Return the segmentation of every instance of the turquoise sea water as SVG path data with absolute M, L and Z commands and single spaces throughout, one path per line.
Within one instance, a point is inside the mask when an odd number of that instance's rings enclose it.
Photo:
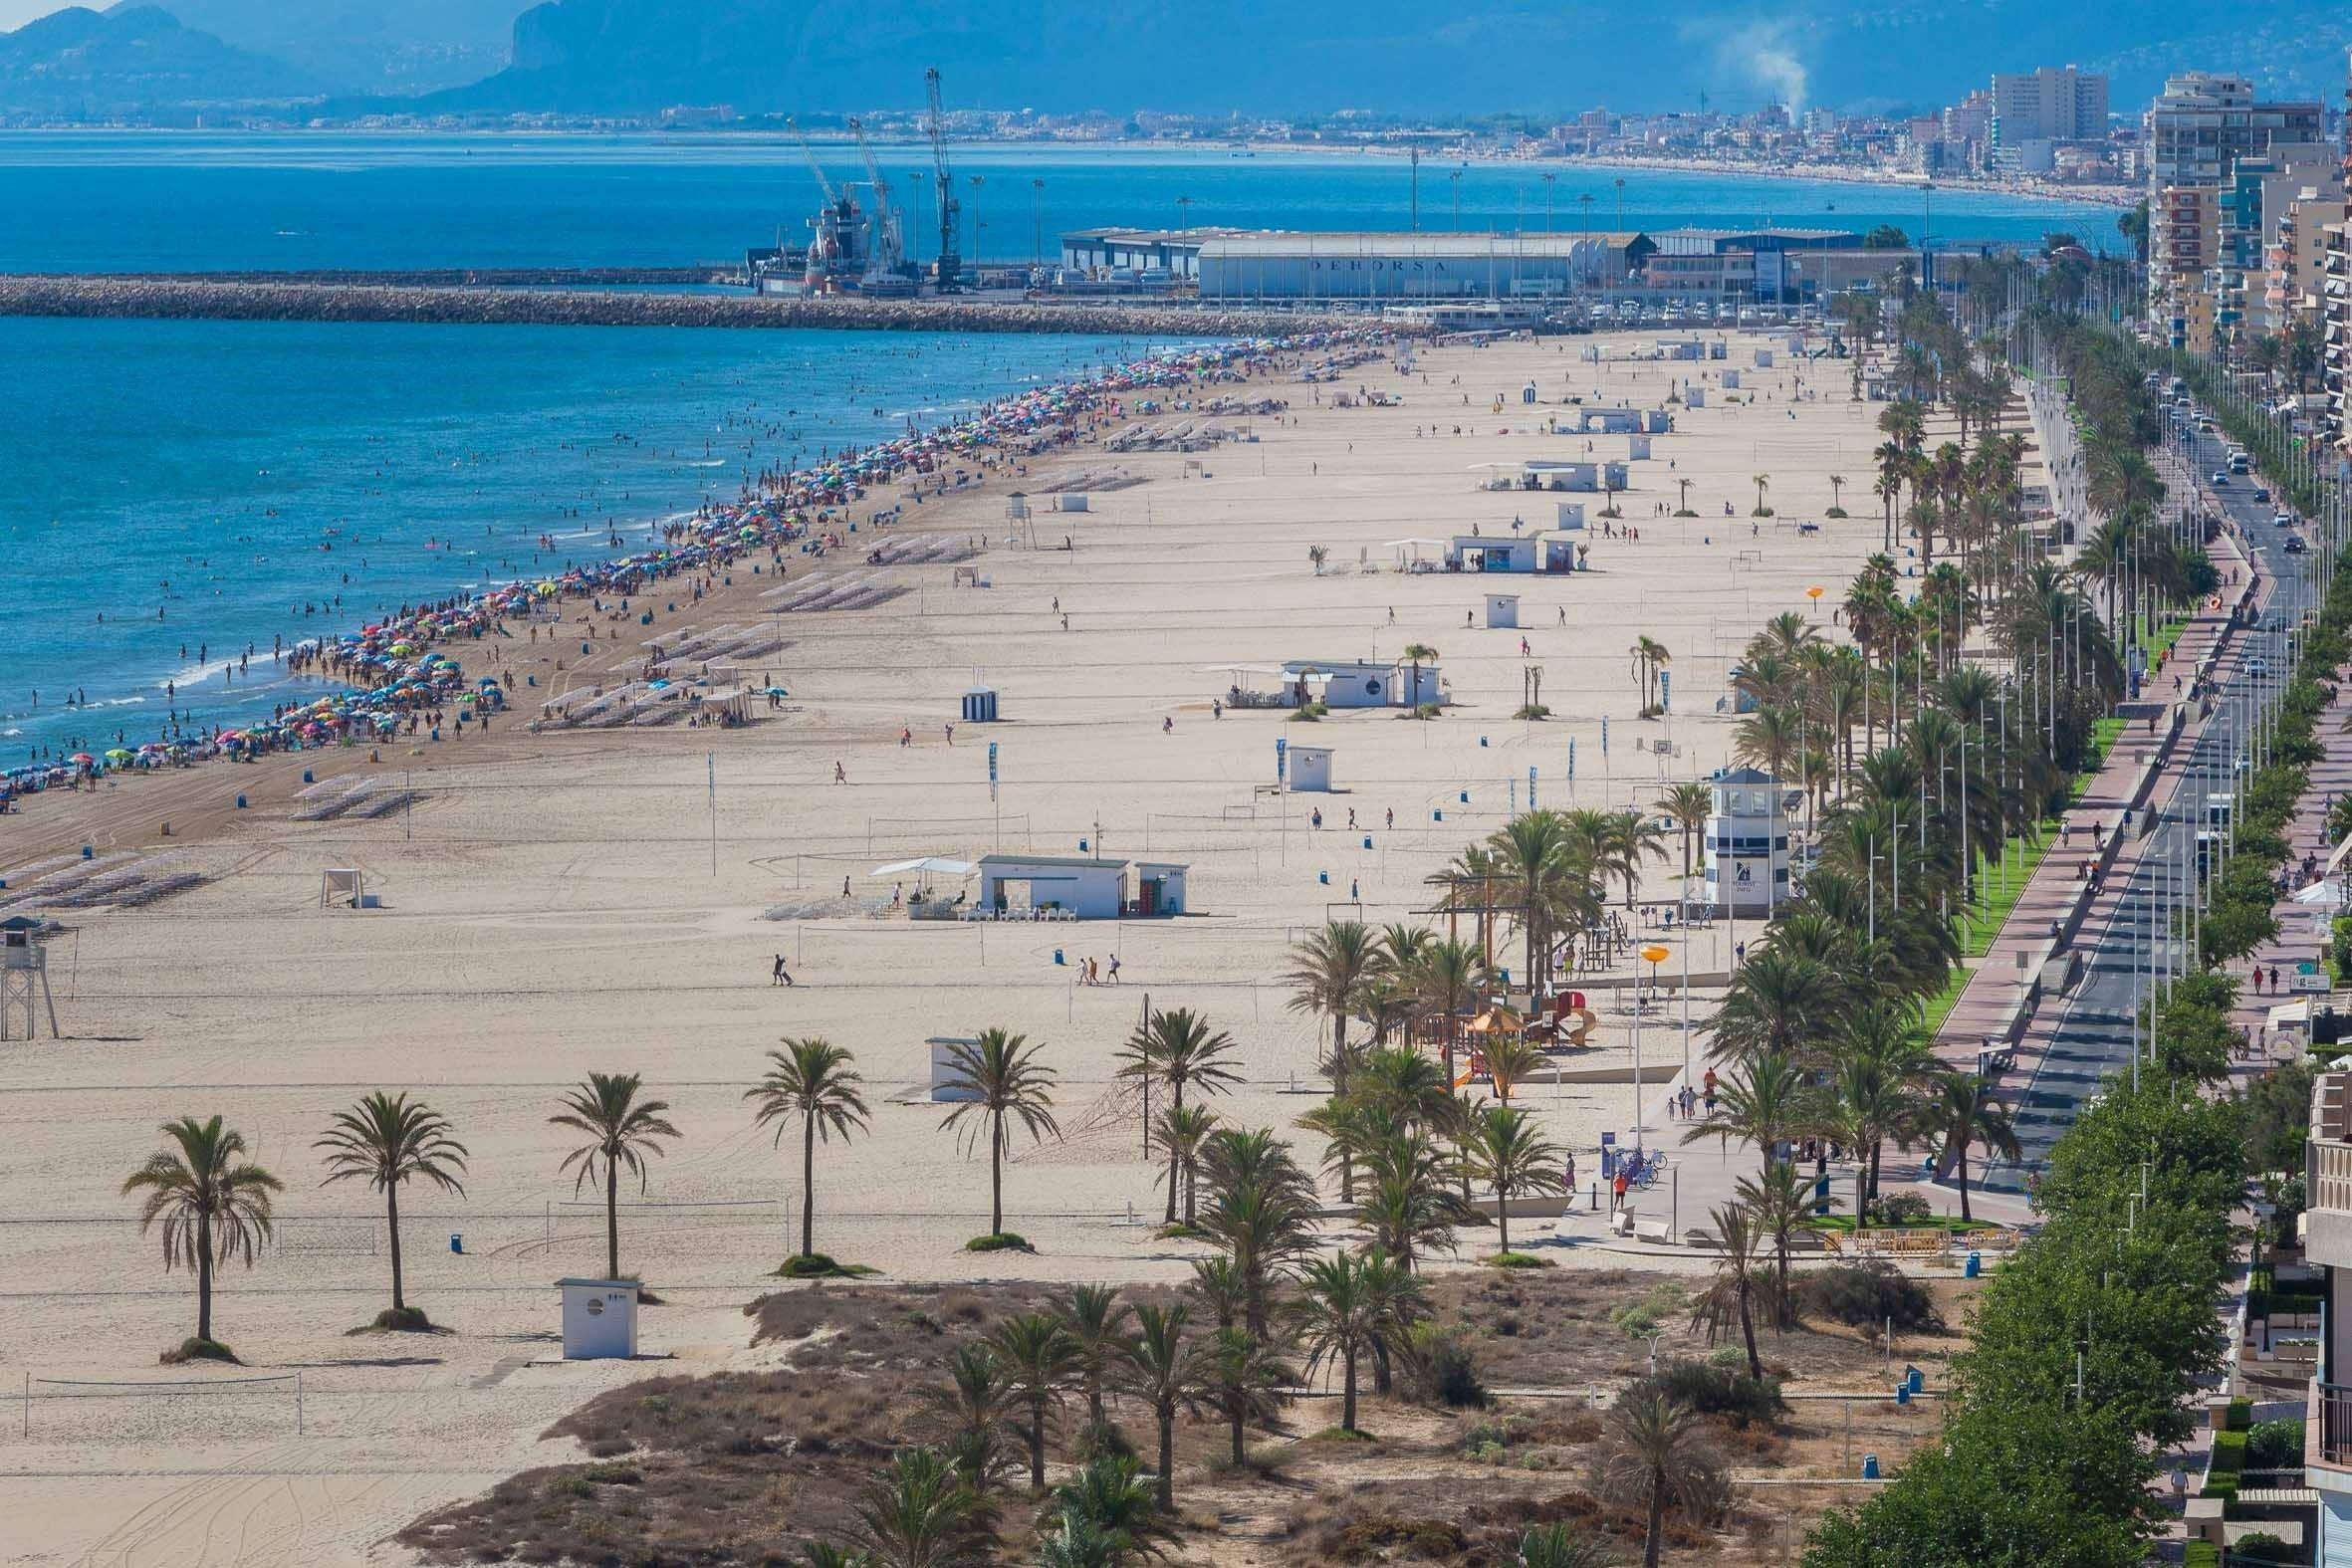
M 978 401 L 1140 349 L 1104 338 L 0 320 L 0 765 L 44 744 L 152 740 L 168 706 L 229 720 L 285 697 L 263 679 L 223 681 L 225 659 L 535 566 L 538 537 L 555 534 L 557 559 L 608 554 L 606 525 L 629 532 L 737 488 L 748 471 L 946 418 Z M 816 202 L 816 180 L 789 144 L 707 137 L 48 133 L 0 136 L 0 271 L 646 265 L 724 259 L 792 230 Z M 1189 222 L 1326 229 L 1404 227 L 1413 198 L 1406 166 L 1391 158 L 985 149 L 957 154 L 981 255 L 1025 259 L 1066 226 Z M 1919 193 L 1855 185 L 1627 171 L 1625 224 L 1898 224 L 1918 233 Z M 1617 193 L 1608 170 L 1474 165 L 1458 181 L 1428 162 L 1420 177 L 1423 227 L 1475 229 L 1543 226 L 1615 226 Z M 2095 243 L 2114 235 L 2111 213 L 2003 197 L 1936 192 L 1934 233 L 2025 239 L 2062 226 Z M 920 151 L 886 147 L 881 162 L 907 197 L 922 189 Z M 850 160 L 823 150 L 834 179 L 850 177 Z

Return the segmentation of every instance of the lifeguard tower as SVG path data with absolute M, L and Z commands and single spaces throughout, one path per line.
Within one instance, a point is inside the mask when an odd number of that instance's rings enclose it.
M 14 1020 L 21 1010 L 25 1040 L 38 1038 L 38 1015 L 35 1000 L 46 1012 L 53 1039 L 62 1037 L 46 969 L 45 922 L 17 915 L 0 922 L 0 1041 L 14 1038 Z

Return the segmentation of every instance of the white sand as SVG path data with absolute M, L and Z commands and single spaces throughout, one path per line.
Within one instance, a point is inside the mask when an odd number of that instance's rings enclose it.
M 1195 1007 L 1235 1035 L 1251 1082 L 1216 1108 L 1235 1123 L 1279 1125 L 1305 1109 L 1318 1023 L 1286 1010 L 1284 946 L 1359 888 L 1369 920 L 1407 920 L 1429 903 L 1423 878 L 1524 801 L 1530 765 L 1544 804 L 1567 803 L 1566 743 L 1577 738 L 1576 804 L 1626 804 L 1726 763 L 1732 721 L 1713 712 L 1739 648 L 1762 620 L 1828 589 L 1821 619 L 1881 533 L 1869 482 L 1877 405 L 1849 402 L 1843 362 L 1820 365 L 1817 401 L 1790 402 L 1790 370 L 1757 371 L 1747 336 L 1729 361 L 1766 401 L 1684 412 L 1620 500 L 1640 545 L 1589 535 L 1594 571 L 1565 578 L 1360 573 L 1394 539 L 1550 524 L 1558 496 L 1475 490 L 1473 464 L 1579 453 L 1583 442 L 1536 433 L 1564 390 L 1650 406 L 1676 380 L 1726 364 L 1580 364 L 1590 338 L 1422 351 L 1412 383 L 1386 369 L 1349 378 L 1402 394 L 1401 408 L 1338 410 L 1294 386 L 1295 425 L 1248 420 L 1262 440 L 1203 453 L 1118 458 L 1152 483 L 1095 497 L 1089 515 L 1038 518 L 1040 543 L 1074 535 L 1074 553 L 991 550 L 991 588 L 952 587 L 950 566 L 905 568 L 921 591 L 862 614 L 788 616 L 781 670 L 800 712 L 741 731 L 551 734 L 490 763 L 414 762 L 433 795 L 412 820 L 304 824 L 249 811 L 206 857 L 222 879 L 146 912 L 90 914 L 56 952 L 68 1042 L 10 1046 L 10 1136 L 1 1143 L 13 1353 L 1 1399 L 34 1377 L 215 1381 L 223 1372 L 158 1372 L 154 1354 L 193 1328 L 191 1281 L 162 1273 L 117 1191 L 166 1115 L 225 1113 L 286 1183 L 283 1234 L 306 1245 L 226 1276 L 216 1327 L 263 1372 L 304 1370 L 304 1437 L 281 1386 L 199 1400 L 38 1400 L 0 1474 L 11 1561 L 326 1563 L 402 1555 L 379 1541 L 425 1508 L 570 1451 L 535 1436 L 593 1391 L 665 1366 L 524 1366 L 552 1352 L 557 1275 L 601 1269 L 600 1223 L 556 1172 L 566 1135 L 544 1124 L 560 1089 L 589 1069 L 641 1070 L 688 1137 L 654 1169 L 651 1200 L 771 1206 L 628 1215 L 623 1257 L 676 1303 L 647 1313 L 646 1343 L 713 1366 L 745 1357 L 741 1307 L 787 1249 L 798 1163 L 752 1127 L 741 1097 L 780 1034 L 822 1034 L 854 1050 L 877 1101 L 870 1134 L 820 1153 L 819 1246 L 906 1277 L 1176 1278 L 1193 1249 L 1113 1221 L 1156 1204 L 1132 1109 L 1111 1090 L 1111 1056 L 1146 1003 Z M 783 901 L 889 897 L 866 868 L 912 854 L 975 858 L 998 840 L 986 780 L 987 741 L 1001 744 L 1003 846 L 1064 855 L 1095 835 L 1110 854 L 1190 862 L 1190 918 L 1097 925 L 954 927 L 859 915 L 769 924 L 759 912 Z M 320 1187 L 313 1141 L 330 1111 L 376 1087 L 413 1089 L 447 1113 L 474 1152 L 466 1199 L 409 1195 L 408 1289 L 455 1337 L 347 1339 L 387 1291 L 368 1195 Z M 921 1098 L 929 1037 L 994 1024 L 1027 1032 L 1058 1074 L 1066 1146 L 1023 1155 L 1006 1173 L 1008 1219 L 1042 1253 L 975 1259 L 959 1244 L 986 1226 L 987 1179 Z M 1209 716 L 1231 664 L 1396 654 L 1412 640 L 1436 646 L 1457 707 L 1435 724 L 1359 712 L 1307 727 L 1263 712 Z M 1531 1089 L 1551 1135 L 1584 1150 L 1631 1115 L 1628 1085 Z M 1642 633 L 1672 650 L 1677 757 L 1652 756 L 1626 649 Z M 1520 724 L 1521 632 L 1463 627 L 1487 588 L 1517 591 L 1553 720 Z M 1335 748 L 1336 795 L 1264 801 L 1277 736 Z M 1006 723 L 941 737 L 975 665 L 1002 691 Z M 1838 472 L 1854 517 L 1809 537 L 1748 517 L 1761 471 L 1781 519 L 1821 519 Z M 359 865 L 384 907 L 360 914 L 316 909 L 321 869 Z M 1001 491 L 924 507 L 909 522 L 1003 531 Z M 1122 986 L 1080 989 L 1055 951 L 1122 961 Z M 1682 1059 L 1672 1008 L 1645 1032 L 1648 1063 Z M 1699 520 L 1653 519 L 1686 477 Z M 703 760 L 717 753 L 716 876 Z M 1718 927 L 1692 965 L 1720 970 L 1729 933 Z M 1671 897 L 1679 844 L 1647 889 Z M 1610 1015 L 1602 1038 L 1623 1059 L 1627 1020 Z M 768 986 L 779 949 L 803 985 Z

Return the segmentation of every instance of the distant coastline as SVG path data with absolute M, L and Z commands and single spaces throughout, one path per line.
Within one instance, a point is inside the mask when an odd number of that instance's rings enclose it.
M 1614 154 L 1565 154 L 1557 161 L 1582 166 L 1631 168 L 1834 183 L 1883 188 L 1919 188 L 1932 184 L 1940 191 L 1992 194 L 2055 203 L 2069 202 L 2125 210 L 2136 204 L 2141 194 L 2131 187 L 2098 184 L 2064 185 L 2043 182 L 1972 179 L 1945 182 L 1893 171 L 1865 169 L 1843 164 L 1764 165 L 1735 160 L 1679 156 L 1649 157 Z

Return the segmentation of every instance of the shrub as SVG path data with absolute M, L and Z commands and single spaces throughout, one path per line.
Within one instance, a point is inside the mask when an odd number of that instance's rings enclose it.
M 1675 1360 L 1627 1389 L 1655 1388 L 1669 1398 L 1703 1415 L 1724 1415 L 1739 1423 L 1772 1424 L 1784 1407 L 1778 1380 L 1768 1376 L 1760 1382 L 1747 1376 L 1744 1363 L 1737 1369 L 1708 1362 Z
M 1793 1288 L 1799 1313 L 1856 1327 L 1883 1328 L 1891 1317 L 1897 1330 L 1938 1330 L 1943 1324 L 1930 1295 L 1924 1286 L 1883 1261 L 1869 1260 L 1835 1265 L 1800 1275 Z
M 2186 1545 L 2183 1561 L 2184 1568 L 2220 1568 L 2220 1548 L 2211 1542 L 2192 1539 Z
M 429 1333 L 435 1329 L 424 1310 L 410 1305 L 398 1308 L 388 1308 L 376 1315 L 371 1326 L 384 1331 Z
M 1643 1300 L 1611 1307 L 1607 1319 L 1630 1338 L 1649 1338 L 1660 1332 L 1665 1318 L 1681 1313 L 1689 1307 L 1688 1293 L 1672 1282 L 1663 1282 L 1653 1287 Z
M 2301 1467 L 2304 1448 L 2304 1425 L 2300 1419 L 2283 1419 L 2256 1424 L 2248 1430 L 2245 1459 L 2246 1468 L 2265 1470 Z
M 1920 1223 L 1930 1218 L 1932 1210 L 1926 1198 L 1918 1193 L 1894 1193 L 1881 1196 L 1878 1208 L 1880 1217 L 1888 1224 L 1900 1226 Z
M 2250 1568 L 2264 1564 L 2291 1564 L 2303 1561 L 2302 1556 L 2281 1537 L 2265 1531 L 2255 1531 L 2242 1536 L 2230 1545 L 2230 1555 L 2233 1562 Z
M 1398 1349 L 1398 1384 L 1403 1397 L 1418 1403 L 1456 1408 L 1485 1407 L 1490 1397 L 1478 1371 L 1475 1343 L 1467 1329 L 1425 1321 L 1411 1325 Z
M 775 1270 L 776 1277 L 791 1279 L 852 1278 L 871 1275 L 879 1271 L 868 1265 L 839 1263 L 824 1253 L 810 1253 L 793 1255 Z
M 1502 1269 L 1541 1269 L 1555 1266 L 1552 1260 L 1524 1252 L 1513 1251 L 1495 1253 L 1484 1260 L 1490 1266 Z
M 174 1349 L 165 1351 L 159 1359 L 162 1365 L 175 1365 L 194 1360 L 214 1360 L 242 1366 L 241 1361 L 231 1349 L 219 1341 L 191 1336 Z
M 974 1237 L 966 1243 L 965 1249 L 974 1252 L 991 1252 L 1004 1250 L 1035 1251 L 1035 1247 L 1019 1234 L 1012 1232 L 997 1232 Z

